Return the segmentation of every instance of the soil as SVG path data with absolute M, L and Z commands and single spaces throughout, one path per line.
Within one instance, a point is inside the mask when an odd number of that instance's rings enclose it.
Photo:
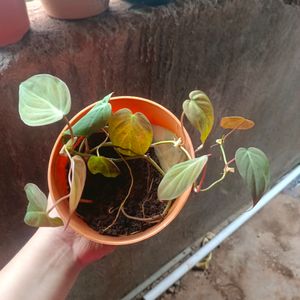
M 121 212 L 115 224 L 105 231 L 105 229 L 113 223 L 118 211 L 120 205 L 128 193 L 131 181 L 130 175 L 127 167 L 124 162 L 118 162 L 117 165 L 122 173 L 115 178 L 107 178 L 100 174 L 93 175 L 87 170 L 87 175 L 86 184 L 82 195 L 82 199 L 92 200 L 92 203 L 80 203 L 77 209 L 78 215 L 92 228 L 102 234 L 114 236 L 128 235 L 143 231 L 157 223 L 134 220 L 128 218 Z M 127 161 L 132 171 L 134 182 L 133 187 L 124 207 L 126 213 L 131 216 L 142 218 L 150 218 L 154 216 L 161 215 L 167 203 L 160 202 L 157 198 L 157 189 L 161 179 L 161 174 L 144 159 L 136 159 Z M 112 147 L 106 147 L 100 149 L 100 155 L 113 158 L 120 158 L 118 154 L 114 151 Z M 89 140 L 89 146 L 93 147 L 99 144 L 103 138 L 100 134 L 92 136 Z M 153 159 L 157 161 L 153 148 L 149 153 Z

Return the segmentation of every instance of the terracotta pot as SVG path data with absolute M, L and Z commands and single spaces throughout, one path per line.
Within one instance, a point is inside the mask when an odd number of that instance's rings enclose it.
M 90 17 L 95 16 L 99 14 L 108 9 L 109 4 L 109 0 L 41 0 L 41 1 L 46 12 L 49 16 L 60 19 L 81 19 Z
M 133 235 L 117 237 L 102 235 L 91 228 L 83 221 L 78 216 L 74 215 L 71 220 L 70 227 L 76 232 L 95 242 L 112 245 L 123 245 L 136 243 L 149 238 L 158 233 L 168 225 L 179 213 L 185 204 L 192 189 L 189 189 L 181 196 L 175 200 L 164 220 L 160 223 L 142 232 Z M 152 101 L 142 98 L 126 96 L 112 98 L 110 102 L 114 111 L 124 108 L 129 108 L 133 113 L 138 112 L 144 113 L 152 124 L 161 126 L 175 133 L 178 137 L 182 137 L 182 133 L 180 127 L 180 121 L 168 110 L 162 106 Z M 62 144 L 61 140 L 63 131 L 68 128 L 66 126 L 60 134 L 53 148 L 50 158 L 48 170 L 48 182 L 50 194 L 55 201 L 68 193 L 67 188 L 67 176 L 66 165 L 69 159 L 59 154 Z M 64 220 L 68 220 L 68 201 L 58 204 L 57 209 L 60 215 Z M 95 104 L 93 104 L 80 111 L 70 122 L 73 124 L 85 115 Z M 190 138 L 186 132 L 186 148 L 194 157 L 193 146 Z
M 21 39 L 25 34 L 28 30 L 30 25 L 26 7 L 24 0 L 0 0 L 0 47 L 15 43 Z

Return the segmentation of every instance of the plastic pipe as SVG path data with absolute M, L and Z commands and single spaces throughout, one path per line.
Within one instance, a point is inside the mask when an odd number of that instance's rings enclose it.
M 298 166 L 290 172 L 278 183 L 264 195 L 255 207 L 241 215 L 217 234 L 214 238 L 202 247 L 194 254 L 171 273 L 166 277 L 157 285 L 154 288 L 144 295 L 144 300 L 152 300 L 156 299 L 197 264 L 200 261 L 208 255 L 212 251 L 217 247 L 228 237 L 238 229 L 259 211 L 268 203 L 278 194 L 290 183 L 300 175 L 300 166 Z

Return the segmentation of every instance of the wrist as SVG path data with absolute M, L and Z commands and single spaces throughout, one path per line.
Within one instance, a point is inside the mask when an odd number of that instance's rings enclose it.
M 75 281 L 81 269 L 80 265 L 73 249 L 74 240 L 68 238 L 68 234 L 61 228 L 40 228 L 26 244 L 8 264 L 1 270 L 0 291 L 0 298 L 3 299 L 58 299 L 65 299 L 68 293 Z
M 49 258 L 51 261 L 51 265 L 60 269 L 65 269 L 65 271 L 69 271 L 79 273 L 83 267 L 74 251 L 73 246 L 72 233 L 65 232 L 63 228 L 39 228 L 34 235 L 33 238 L 43 249 L 46 253 L 49 253 Z

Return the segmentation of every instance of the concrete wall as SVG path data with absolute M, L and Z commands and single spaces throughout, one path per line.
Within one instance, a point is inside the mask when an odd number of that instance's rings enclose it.
M 264 150 L 271 160 L 273 182 L 300 161 L 299 117 L 300 100 L 300 6 L 286 4 L 283 0 L 179 0 L 160 7 L 136 7 L 114 0 L 111 5 L 111 10 L 100 16 L 82 21 L 65 22 L 48 18 L 38 4 L 30 3 L 31 30 L 21 43 L 0 50 L 0 149 L 2 156 L 0 163 L 1 174 L 0 187 L 1 208 L 0 213 L 0 266 L 4 265 L 30 236 L 33 231 L 25 226 L 22 221 L 26 205 L 23 189 L 25 182 L 36 182 L 46 191 L 46 172 L 48 156 L 56 136 L 63 124 L 56 124 L 43 128 L 28 128 L 18 118 L 18 84 L 35 73 L 47 72 L 62 78 L 70 87 L 73 99 L 72 114 L 112 91 L 117 95 L 136 95 L 152 99 L 166 106 L 179 115 L 182 102 L 191 90 L 196 88 L 204 90 L 212 99 L 217 113 L 217 119 L 222 115 L 244 115 L 254 120 L 257 124 L 254 130 L 235 135 L 227 149 L 232 155 L 237 146 L 257 146 Z M 119 299 L 189 244 L 236 212 L 250 200 L 237 175 L 233 175 L 214 191 L 193 196 L 178 218 L 163 232 L 150 240 L 137 245 L 119 248 L 113 255 L 87 268 L 72 291 L 69 299 Z M 221 171 L 217 156 L 209 166 L 217 177 Z M 221 133 L 215 128 L 211 142 Z M 212 180 L 211 173 L 208 180 Z

